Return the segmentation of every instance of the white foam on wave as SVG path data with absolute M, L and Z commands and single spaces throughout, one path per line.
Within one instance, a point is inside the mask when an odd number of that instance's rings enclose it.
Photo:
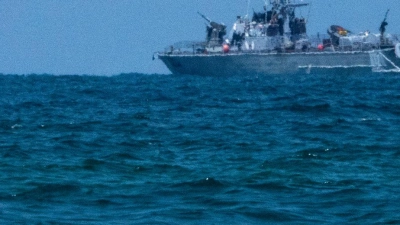
M 360 121 L 380 121 L 383 119 L 379 118 L 361 118 Z
M 386 69 L 376 68 L 375 70 L 375 68 L 371 71 L 378 73 L 400 73 L 400 69 Z
M 13 124 L 15 125 L 11 126 L 12 129 L 20 128 L 23 126 L 19 124 Z

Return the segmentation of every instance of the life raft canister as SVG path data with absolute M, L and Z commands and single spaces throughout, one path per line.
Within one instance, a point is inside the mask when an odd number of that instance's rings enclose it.
M 395 46 L 395 53 L 397 58 L 400 58 L 400 43 L 397 43 Z

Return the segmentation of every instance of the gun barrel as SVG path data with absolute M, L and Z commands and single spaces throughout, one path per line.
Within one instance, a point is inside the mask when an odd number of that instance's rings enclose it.
M 391 9 L 388 9 L 385 15 L 384 21 L 386 21 L 388 16 L 388 14 L 390 10 Z
M 307 6 L 310 4 L 306 3 L 300 3 L 296 4 L 290 4 L 286 5 L 289 7 L 300 7 Z
M 209 23 L 213 22 L 212 21 L 204 15 L 199 12 L 197 12 L 199 15 Z

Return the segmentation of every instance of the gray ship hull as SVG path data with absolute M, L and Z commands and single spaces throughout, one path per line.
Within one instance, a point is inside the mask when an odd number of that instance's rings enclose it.
M 332 71 L 332 69 L 341 69 L 347 71 L 398 71 L 400 66 L 400 60 L 396 55 L 394 49 L 388 49 L 386 50 L 381 50 L 350 52 L 320 52 L 298 53 L 247 53 L 225 54 L 215 54 L 211 55 L 199 54 L 160 54 L 159 57 L 165 64 L 173 74 L 189 74 L 207 76 L 229 76 L 233 75 L 266 74 L 285 74 L 310 73 L 328 71 Z

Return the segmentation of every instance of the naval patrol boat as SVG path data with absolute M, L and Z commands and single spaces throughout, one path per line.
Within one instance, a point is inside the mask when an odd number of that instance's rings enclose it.
M 264 9 L 260 12 L 254 12 L 252 18 L 238 16 L 229 35 L 227 37 L 227 27 L 223 24 L 214 22 L 202 14 L 198 12 L 207 22 L 206 40 L 202 42 L 183 42 L 177 43 L 156 54 L 159 59 L 163 61 L 170 71 L 174 74 L 212 75 L 217 76 L 229 75 L 274 74 L 288 74 L 322 72 L 342 70 L 353 71 L 400 72 L 400 42 L 398 36 L 386 33 L 388 10 L 379 30 L 379 34 L 367 31 L 358 33 L 353 33 L 341 26 L 331 25 L 326 34 L 311 36 L 307 35 L 307 20 L 303 18 L 296 17 L 296 9 L 303 7 L 309 7 L 309 3 L 293 0 L 270 0 L 265 2 Z

